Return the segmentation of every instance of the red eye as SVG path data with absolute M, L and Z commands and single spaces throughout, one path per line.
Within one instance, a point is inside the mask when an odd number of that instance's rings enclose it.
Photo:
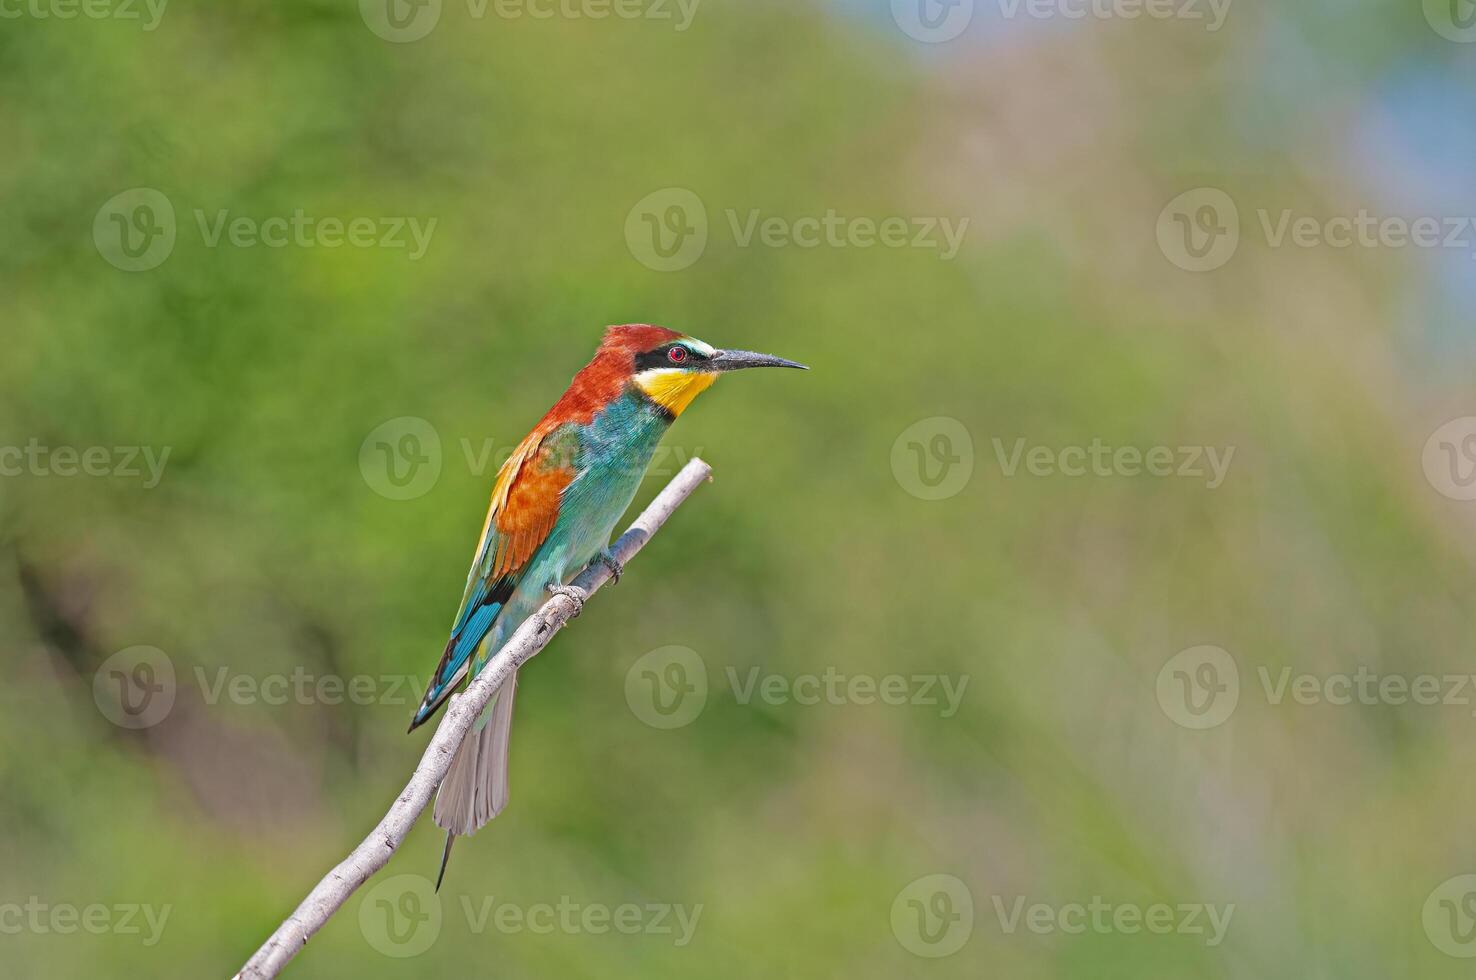
M 688 353 L 686 349 L 677 345 L 668 350 L 668 359 L 673 363 L 681 364 L 688 358 Z

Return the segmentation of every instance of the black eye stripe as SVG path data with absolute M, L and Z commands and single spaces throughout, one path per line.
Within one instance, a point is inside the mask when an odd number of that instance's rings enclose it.
M 691 348 L 679 343 L 671 343 L 638 355 L 635 359 L 635 367 L 637 371 L 651 368 L 668 367 L 674 364 L 683 364 L 693 361 L 703 361 L 708 359 L 706 356 Z M 679 355 L 672 357 L 672 351 L 680 350 Z

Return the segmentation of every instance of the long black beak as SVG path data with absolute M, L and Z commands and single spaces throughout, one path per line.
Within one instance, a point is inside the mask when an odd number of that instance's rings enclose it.
M 808 370 L 807 366 L 796 362 L 756 352 L 737 350 L 717 350 L 704 366 L 713 371 L 728 371 L 752 368 L 767 367 L 788 368 Z

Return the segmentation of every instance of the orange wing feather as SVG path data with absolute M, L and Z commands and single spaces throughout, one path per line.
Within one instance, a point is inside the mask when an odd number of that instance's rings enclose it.
M 543 442 L 544 433 L 536 433 L 524 442 L 508 463 L 506 477 L 498 479 L 489 513 L 489 524 L 495 526 L 499 541 L 487 574 L 494 579 L 521 569 L 532 557 L 551 531 L 558 517 L 561 492 L 573 481 L 576 474 L 569 460 L 560 460 L 557 453 Z
M 554 448 L 545 441 L 558 425 L 541 425 L 522 442 L 498 473 L 479 545 L 468 574 L 465 591 L 447 643 L 412 728 L 428 719 L 454 688 L 470 666 L 471 656 L 491 629 L 527 567 L 552 530 L 559 514 L 560 493 L 577 475 L 570 460 L 560 459 Z

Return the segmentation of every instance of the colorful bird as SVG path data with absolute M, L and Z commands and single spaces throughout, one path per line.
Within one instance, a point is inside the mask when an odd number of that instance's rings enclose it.
M 542 605 L 548 592 L 563 592 L 582 604 L 583 595 L 563 584 L 592 561 L 607 563 L 618 582 L 620 567 L 607 548 L 617 522 L 631 502 L 660 440 L 675 419 L 724 372 L 757 367 L 806 368 L 801 364 L 757 352 L 717 349 L 697 339 L 658 326 L 633 324 L 609 327 L 592 361 L 575 375 L 570 386 L 501 467 L 449 640 L 409 730 L 425 723 L 468 675 L 475 676 L 524 620 Z M 508 744 L 517 677 L 515 673 L 501 686 L 487 712 L 462 744 L 437 795 L 433 821 L 448 833 L 437 883 L 439 887 L 455 836 L 470 834 L 499 814 L 508 801 Z

